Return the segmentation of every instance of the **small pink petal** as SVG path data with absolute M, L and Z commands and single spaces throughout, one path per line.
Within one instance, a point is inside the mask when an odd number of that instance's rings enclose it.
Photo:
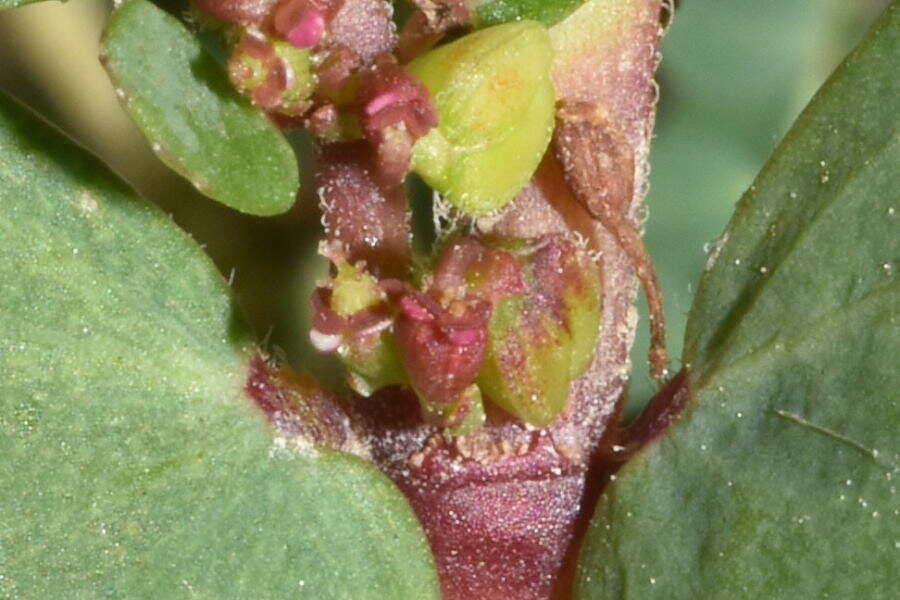
M 399 97 L 397 93 L 392 91 L 389 91 L 377 96 L 367 103 L 364 110 L 367 115 L 374 115 L 386 107 L 399 101 Z
M 409 294 L 400 299 L 400 308 L 403 313 L 413 321 L 431 321 L 435 318 L 430 310 L 418 299 Z
M 455 346 L 466 346 L 483 341 L 484 333 L 482 329 L 451 329 L 444 332 L 448 340 Z
M 357 331 L 356 334 L 361 337 L 365 337 L 377 334 L 391 327 L 394 321 L 393 319 L 381 319 Z
M 298 16 L 297 22 L 286 35 L 286 39 L 294 46 L 300 48 L 310 48 L 316 45 L 321 39 L 324 33 L 325 27 L 325 16 L 321 11 L 313 7 L 308 7 L 301 12 Z

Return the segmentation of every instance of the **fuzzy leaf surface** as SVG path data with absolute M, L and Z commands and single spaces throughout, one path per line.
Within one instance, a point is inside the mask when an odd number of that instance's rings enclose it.
M 223 279 L 197 245 L 163 214 L 138 198 L 102 165 L 14 103 L 0 98 L 0 469 L 0 598 L 287 598 L 437 598 L 435 573 L 423 534 L 405 500 L 385 477 L 359 458 L 325 450 L 294 451 L 290 443 L 280 444 L 270 424 L 244 393 L 251 344 Z
M 111 15 L 101 48 L 101 56 L 127 112 L 149 141 L 156 153 L 165 164 L 188 179 L 205 195 L 242 212 L 263 216 L 282 213 L 293 205 L 299 184 L 298 166 L 294 153 L 285 138 L 260 110 L 252 106 L 233 89 L 224 70 L 191 33 L 176 19 L 146 0 L 127 0 Z
M 900 202 L 900 94 L 895 65 L 900 46 L 900 9 L 895 1 L 806 109 L 743 199 L 710 259 L 689 318 L 685 356 L 693 399 L 680 422 L 623 468 L 601 497 L 580 557 L 576 598 L 896 598 L 898 521 L 895 491 L 900 449 L 897 439 L 900 341 L 900 288 L 896 279 L 900 249 L 896 211 Z

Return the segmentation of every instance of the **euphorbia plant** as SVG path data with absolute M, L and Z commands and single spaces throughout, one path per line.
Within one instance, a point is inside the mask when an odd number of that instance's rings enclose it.
M 100 55 L 125 107 L 161 159 L 213 199 L 256 216 L 279 214 L 294 204 L 300 170 L 313 170 L 324 224 L 321 251 L 333 268 L 314 293 L 310 339 L 320 351 L 336 353 L 346 370 L 347 390 L 330 390 L 268 357 L 248 332 L 223 280 L 195 244 L 100 165 L 10 99 L 0 100 L 0 281 L 0 482 L 0 590 L 12 597 L 125 597 L 500 598 L 891 597 L 897 563 L 893 476 L 896 472 L 897 308 L 898 89 L 893 70 L 900 43 L 900 15 L 894 2 L 809 106 L 741 203 L 710 258 L 691 315 L 681 373 L 667 372 L 661 298 L 638 229 L 655 99 L 652 77 L 665 7 L 660 0 L 418 0 L 395 15 L 383 0 L 199 0 L 172 16 L 146 0 L 124 0 L 111 15 Z M 648 365 L 661 390 L 628 428 L 619 419 L 635 323 L 630 316 L 637 282 L 647 295 L 653 340 Z M 434 193 L 434 244 L 413 244 L 407 183 L 416 176 Z M 282 133 L 303 130 L 314 140 L 316 161 L 299 163 Z

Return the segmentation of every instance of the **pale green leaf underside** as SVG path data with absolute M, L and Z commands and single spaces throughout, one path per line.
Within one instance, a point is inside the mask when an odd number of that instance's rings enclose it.
M 436 598 L 436 577 L 423 535 L 404 499 L 389 481 L 360 459 L 330 452 L 299 456 L 275 451 L 271 427 L 242 392 L 250 346 L 224 282 L 200 249 L 163 214 L 138 199 L 99 163 L 9 101 L 0 99 L 0 442 L 0 597 L 36 599 L 63 598 Z
M 298 167 L 293 151 L 283 136 L 261 111 L 253 107 L 233 89 L 224 70 L 177 20 L 146 0 L 127 0 L 112 14 L 105 33 L 101 51 L 106 68 L 128 113 L 147 138 L 162 161 L 188 179 L 204 194 L 235 209 L 254 215 L 272 215 L 286 211 L 294 202 L 299 183 Z
M 895 213 L 900 201 L 900 91 L 895 61 L 900 52 L 900 10 L 895 2 L 808 107 L 737 208 L 717 257 L 703 278 L 689 321 L 685 356 L 693 388 L 693 402 L 679 424 L 620 472 L 601 499 L 580 559 L 577 597 L 595 599 L 896 598 L 900 536 L 895 491 L 900 448 L 897 441 L 900 339 L 900 291 L 895 272 L 900 266 L 900 233 Z

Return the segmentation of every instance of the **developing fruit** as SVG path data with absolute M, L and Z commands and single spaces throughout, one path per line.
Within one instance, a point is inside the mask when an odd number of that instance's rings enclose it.
M 572 243 L 557 236 L 549 236 L 533 242 L 519 259 L 526 290 L 505 297 L 495 305 L 488 327 L 488 341 L 485 359 L 476 381 L 484 394 L 494 403 L 531 425 L 545 426 L 551 423 L 565 408 L 570 383 L 584 372 L 593 356 L 601 324 L 600 281 L 596 265 Z
M 550 75 L 552 52 L 549 35 L 543 25 L 533 21 L 522 21 L 484 29 L 432 50 L 412 61 L 406 69 L 429 89 L 438 115 L 438 126 L 416 142 L 413 150 L 412 169 L 463 213 L 474 215 L 485 214 L 502 208 L 523 188 L 536 169 L 550 140 L 554 122 L 554 90 Z

